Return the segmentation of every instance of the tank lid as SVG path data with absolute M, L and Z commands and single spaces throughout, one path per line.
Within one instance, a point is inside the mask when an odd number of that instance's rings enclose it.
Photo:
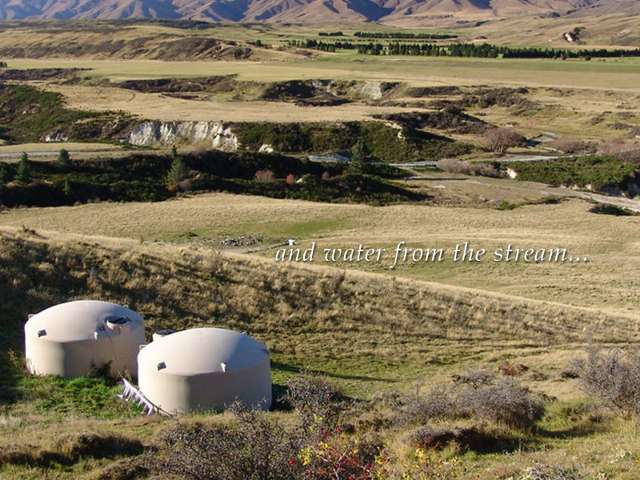
M 158 371 L 158 365 L 163 364 L 162 373 L 188 376 L 193 375 L 218 372 L 227 373 L 260 365 L 269 359 L 269 353 L 265 345 L 249 336 L 239 332 L 218 328 L 196 328 L 175 333 L 159 338 L 140 351 L 138 355 L 138 361 L 141 371 L 147 367 L 152 370 Z
M 25 324 L 25 336 L 30 337 L 41 337 L 50 341 L 67 342 L 87 340 L 95 338 L 96 333 L 104 330 L 107 321 L 113 324 L 130 323 L 137 325 L 143 325 L 143 319 L 139 314 L 122 306 L 107 302 L 88 300 L 81 300 L 60 304 L 49 308 L 31 317 Z M 45 336 L 39 333 L 45 331 Z

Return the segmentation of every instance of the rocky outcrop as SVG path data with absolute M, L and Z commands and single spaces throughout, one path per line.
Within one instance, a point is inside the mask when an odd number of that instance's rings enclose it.
M 217 149 L 228 151 L 236 151 L 239 147 L 238 139 L 229 126 L 221 122 L 176 122 L 146 121 L 134 127 L 129 134 L 128 142 L 133 145 L 142 146 L 183 144 L 205 144 Z

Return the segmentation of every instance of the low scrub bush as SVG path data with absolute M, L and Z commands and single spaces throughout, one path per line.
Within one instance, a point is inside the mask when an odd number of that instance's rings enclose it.
M 434 388 L 425 395 L 418 395 L 400 402 L 395 421 L 401 424 L 414 423 L 425 424 L 436 419 L 474 418 L 522 430 L 531 430 L 544 414 L 544 404 L 512 378 L 500 378 L 483 371 L 471 371 L 455 377 L 453 385 L 445 385 Z
M 624 351 L 618 349 L 610 351 L 603 351 L 593 348 L 588 351 L 586 359 L 575 360 L 572 364 L 571 370 L 577 372 L 581 385 L 585 392 L 597 398 L 608 406 L 628 416 L 640 416 L 640 350 L 636 348 Z
M 302 478 L 302 465 L 296 460 L 305 443 L 300 431 L 292 430 L 261 412 L 236 410 L 234 421 L 228 425 L 187 425 L 177 424 L 166 432 L 162 441 L 164 455 L 149 459 L 148 468 L 155 473 L 163 475 L 174 475 L 180 478 L 199 480 L 206 478 L 221 480 L 296 480 Z
M 570 467 L 555 465 L 542 464 L 538 463 L 531 467 L 524 469 L 518 477 L 516 477 L 516 480 L 583 480 L 587 478 L 575 467 Z
M 325 429 L 331 429 L 336 426 L 344 398 L 337 388 L 322 378 L 309 375 L 301 375 L 293 378 L 287 382 L 287 392 L 285 399 L 300 417 L 304 429 L 308 431 L 319 425 Z
M 182 478 L 198 480 L 205 478 L 220 480 L 326 480 L 337 479 L 372 480 L 377 477 L 375 472 L 382 466 L 383 444 L 375 438 L 357 437 L 334 425 L 341 398 L 338 392 L 324 380 L 305 375 L 289 381 L 287 398 L 294 408 L 294 417 L 285 424 L 263 412 L 243 410 L 234 405 L 231 410 L 234 419 L 224 424 L 204 425 L 200 424 L 190 425 L 177 424 L 169 429 L 162 438 L 162 446 L 157 455 L 150 455 L 145 464 L 152 472 L 164 475 L 174 475 Z
M 595 145 L 593 143 L 581 140 L 575 139 L 565 138 L 561 138 L 551 143 L 550 146 L 563 153 L 568 154 L 576 154 L 595 153 L 596 149 Z
M 598 154 L 611 157 L 623 162 L 633 163 L 640 166 L 640 144 L 637 142 L 612 141 L 602 144 L 598 149 Z
M 452 158 L 448 158 L 437 161 L 437 167 L 441 170 L 448 173 L 494 177 L 499 177 L 500 175 L 498 170 L 494 165 L 485 163 L 474 163 Z
M 533 399 L 529 391 L 513 380 L 505 378 L 497 380 L 490 384 L 476 388 L 468 388 L 463 390 L 457 399 L 458 405 L 461 411 L 473 417 L 507 426 L 524 430 L 529 430 L 544 416 L 544 407 L 541 402 Z

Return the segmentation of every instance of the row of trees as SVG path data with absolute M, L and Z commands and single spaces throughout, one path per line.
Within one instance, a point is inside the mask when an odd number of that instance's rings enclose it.
M 174 145 L 171 152 L 172 159 L 172 163 L 165 179 L 165 184 L 170 191 L 175 191 L 180 188 L 180 184 L 188 177 L 188 170 Z M 13 181 L 23 185 L 28 185 L 33 182 L 31 162 L 28 154 L 23 152 L 19 161 Z M 69 153 L 66 149 L 61 149 L 58 155 L 57 162 L 58 167 L 63 171 L 69 171 L 72 167 L 71 157 Z M 0 190 L 3 189 L 10 180 L 10 175 L 6 168 L 0 167 Z M 71 193 L 71 183 L 69 177 L 67 176 L 64 183 L 64 193 L 68 195 Z
M 406 32 L 359 32 L 361 31 L 353 33 L 355 37 L 371 39 L 418 39 L 439 40 L 452 39 L 457 38 L 457 35 L 451 34 L 416 33 Z
M 29 156 L 26 152 L 23 152 L 19 161 L 14 180 L 21 185 L 27 185 L 33 182 L 33 178 Z M 65 149 L 61 149 L 58 155 L 57 162 L 58 166 L 64 171 L 68 171 L 72 167 L 70 153 Z M 3 166 L 0 170 L 0 190 L 2 190 L 10 180 L 9 172 Z M 71 184 L 69 178 L 66 176 L 64 184 L 64 193 L 68 195 L 71 193 Z
M 348 41 L 327 42 L 310 39 L 289 41 L 289 46 L 332 52 L 339 50 L 357 50 L 358 54 L 375 55 L 401 55 L 447 57 L 503 58 L 556 59 L 581 58 L 589 59 L 596 58 L 640 57 L 640 48 L 632 49 L 617 49 L 613 50 L 601 49 L 586 49 L 574 50 L 551 48 L 516 48 L 484 44 L 459 43 L 444 45 L 429 43 L 404 43 L 396 42 L 386 43 L 372 42 L 359 44 Z

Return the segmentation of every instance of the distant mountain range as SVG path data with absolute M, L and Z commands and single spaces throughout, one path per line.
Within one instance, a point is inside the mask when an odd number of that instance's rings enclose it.
M 472 19 L 538 14 L 560 15 L 586 12 L 635 13 L 640 2 L 636 0 L 0 0 L 0 20 L 47 19 L 128 19 L 135 18 L 158 19 L 180 19 L 237 22 L 342 23 L 346 22 L 387 21 L 397 22 L 404 18 L 420 19 L 449 18 Z

